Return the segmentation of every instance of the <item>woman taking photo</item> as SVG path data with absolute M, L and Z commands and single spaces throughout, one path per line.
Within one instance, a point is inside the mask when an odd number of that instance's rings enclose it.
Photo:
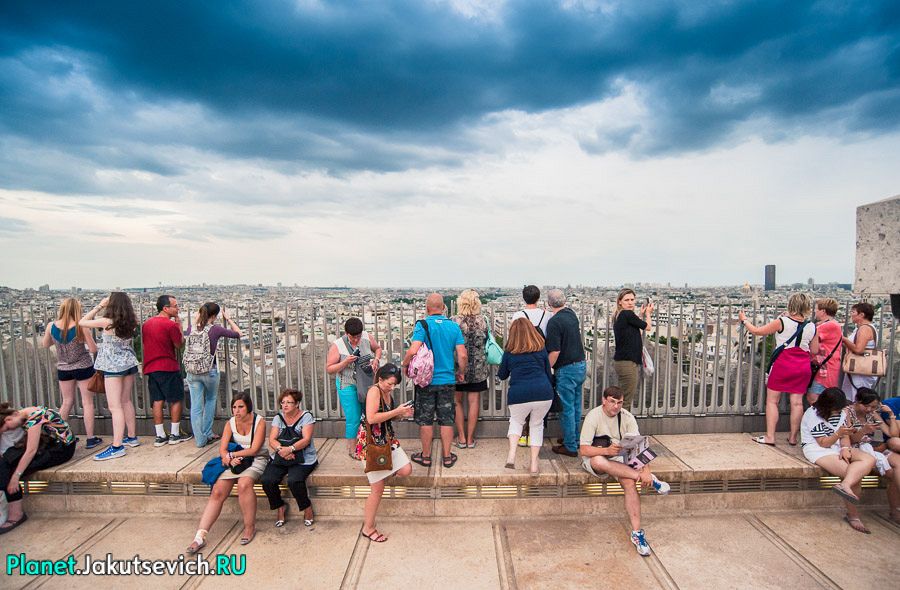
M 868 534 L 868 530 L 861 521 L 855 505 L 858 504 L 862 478 L 870 472 L 875 464 L 875 459 L 861 450 L 852 448 L 850 436 L 856 431 L 849 423 L 847 414 L 844 410 L 848 403 L 842 391 L 837 388 L 828 388 L 820 394 L 815 404 L 806 410 L 801 423 L 800 434 L 803 454 L 808 461 L 820 467 L 830 474 L 842 478 L 841 482 L 832 487 L 832 491 L 844 499 L 847 512 L 845 519 L 854 530 Z
M 531 450 L 529 473 L 538 476 L 538 455 L 543 443 L 543 421 L 552 403 L 553 391 L 548 353 L 545 349 L 543 339 L 528 318 L 520 317 L 511 324 L 508 338 L 497 376 L 502 380 L 510 379 L 508 390 L 508 406 L 510 414 L 510 420 L 508 432 L 509 447 L 506 468 L 515 469 L 515 458 L 518 440 L 521 435 L 526 419 L 529 419 L 530 437 L 529 442 Z
M 411 418 L 415 410 L 410 402 L 394 408 L 392 394 L 395 387 L 400 383 L 401 371 L 396 365 L 389 363 L 379 368 L 375 376 L 375 384 L 367 391 L 365 411 L 362 421 L 363 426 L 370 425 L 374 443 L 379 445 L 390 444 L 392 466 L 390 470 L 371 471 L 366 473 L 370 486 L 370 493 L 365 502 L 364 521 L 361 531 L 361 536 L 366 537 L 369 541 L 381 543 L 387 541 L 387 537 L 379 532 L 375 526 L 377 512 L 385 487 L 385 480 L 392 475 L 407 476 L 411 474 L 412 470 L 409 459 L 396 438 L 391 421 L 396 418 Z M 359 454 L 364 459 L 363 449 L 359 449 Z
M 57 319 L 46 326 L 42 341 L 42 347 L 55 346 L 57 355 L 57 373 L 62 401 L 59 411 L 61 419 L 67 422 L 74 404 L 76 385 L 81 395 L 87 450 L 101 445 L 102 439 L 94 436 L 95 411 L 94 394 L 86 388 L 94 372 L 92 354 L 97 353 L 97 347 L 89 329 L 77 324 L 83 313 L 80 302 L 73 298 L 65 298 L 59 307 Z
M 211 367 L 207 373 L 196 373 L 186 370 L 186 376 L 191 398 L 190 420 L 196 446 L 200 448 L 221 438 L 213 433 L 212 428 L 215 416 L 218 388 L 220 376 L 217 364 L 217 347 L 220 338 L 240 338 L 242 334 L 236 323 L 215 302 L 207 302 L 200 307 L 186 333 L 186 355 L 193 346 L 201 345 L 208 339 L 208 350 L 212 363 Z M 217 323 L 220 311 L 230 329 Z
M 280 412 L 272 421 L 268 442 L 268 446 L 271 452 L 270 460 L 261 478 L 262 487 L 269 501 L 270 509 L 278 511 L 275 527 L 282 527 L 286 523 L 287 505 L 281 497 L 280 483 L 287 476 L 287 485 L 297 503 L 299 511 L 304 514 L 304 524 L 308 527 L 314 525 L 314 516 L 306 484 L 307 478 L 318 465 L 316 449 L 313 440 L 315 419 L 310 412 L 301 410 L 302 393 L 295 389 L 286 389 L 279 395 Z
M 0 460 L 0 486 L 8 504 L 7 521 L 0 526 L 0 534 L 6 534 L 27 520 L 23 505 L 23 495 L 19 485 L 23 477 L 40 470 L 63 464 L 73 457 L 76 445 L 75 438 L 68 425 L 55 410 L 41 406 L 28 407 L 15 411 L 7 402 L 0 402 L 0 434 L 20 428 L 25 429 L 24 447 L 9 448 Z M 42 435 L 50 441 L 42 446 Z
M 459 325 L 463 335 L 468 358 L 464 380 L 457 382 L 455 396 L 455 422 L 457 430 L 457 440 L 456 445 L 459 449 L 476 447 L 476 443 L 474 438 L 481 404 L 480 396 L 487 388 L 488 367 L 485 352 L 485 346 L 488 336 L 488 327 L 486 319 L 481 313 L 481 304 L 478 293 L 471 289 L 466 289 L 457 298 L 458 315 L 453 316 L 451 320 Z M 468 413 L 464 412 L 463 397 L 467 397 Z M 469 420 L 466 428 L 466 415 Z
M 766 420 L 766 435 L 753 438 L 756 443 L 774 446 L 776 429 L 779 416 L 779 404 L 781 393 L 790 393 L 790 431 L 788 441 L 789 445 L 796 445 L 800 422 L 803 415 L 803 396 L 807 391 L 811 377 L 810 356 L 817 354 L 819 349 L 815 325 L 807 319 L 811 309 L 811 299 L 807 294 L 795 293 L 789 297 L 787 313 L 761 327 L 754 326 L 746 317 L 743 311 L 739 311 L 739 319 L 749 332 L 756 336 L 766 336 L 774 333 L 776 348 L 773 353 L 774 361 L 768 374 L 765 412 Z
M 344 325 L 345 334 L 337 339 L 329 348 L 326 359 L 326 372 L 331 375 L 335 375 L 335 383 L 339 400 L 345 416 L 345 436 L 347 452 L 352 458 L 356 459 L 356 439 L 363 407 L 358 392 L 356 368 L 358 358 L 369 358 L 373 376 L 378 367 L 382 354 L 382 350 L 378 342 L 365 331 L 363 323 L 359 318 L 354 317 L 347 320 Z
M 630 289 L 623 289 L 617 294 L 616 309 L 613 319 L 613 326 L 615 341 L 614 368 L 617 376 L 618 386 L 624 391 L 623 408 L 630 411 L 637 389 L 642 366 L 642 331 L 650 332 L 652 325 L 652 314 L 654 307 L 651 302 L 641 306 L 638 314 L 634 312 L 636 305 L 636 296 L 634 291 Z
M 219 451 L 222 464 L 226 469 L 218 478 L 212 488 L 209 500 L 202 515 L 194 540 L 187 549 L 187 553 L 194 554 L 205 546 L 208 532 L 219 516 L 224 502 L 229 496 L 236 481 L 238 489 L 238 500 L 242 515 L 244 528 L 240 543 L 245 546 L 253 540 L 256 531 L 255 527 L 257 500 L 254 490 L 254 484 L 264 472 L 268 459 L 264 446 L 266 436 L 264 419 L 253 412 L 253 402 L 248 393 L 240 392 L 233 396 L 231 408 L 233 416 L 225 425 Z M 241 448 L 231 451 L 227 450 L 231 441 Z
M 107 402 L 112 417 L 113 435 L 113 443 L 103 451 L 94 456 L 95 460 L 107 460 L 124 456 L 125 452 L 124 446 L 136 447 L 140 444 L 136 436 L 136 425 L 135 410 L 132 398 L 134 380 L 138 370 L 138 362 L 132 344 L 132 340 L 138 330 L 138 323 L 129 296 L 123 292 L 113 292 L 85 315 L 78 324 L 83 328 L 98 328 L 102 330 L 102 336 L 94 366 L 96 370 L 103 371 Z M 94 318 L 102 309 L 104 317 L 98 319 Z
M 874 318 L 874 308 L 870 303 L 860 302 L 851 307 L 849 315 L 850 321 L 857 326 L 849 337 L 843 337 L 843 343 L 846 351 L 859 355 L 863 354 L 866 350 L 870 351 L 876 349 L 876 332 L 872 322 Z M 878 376 L 871 376 L 844 374 L 841 388 L 850 402 L 855 401 L 857 390 L 861 388 L 874 388 L 878 380 Z

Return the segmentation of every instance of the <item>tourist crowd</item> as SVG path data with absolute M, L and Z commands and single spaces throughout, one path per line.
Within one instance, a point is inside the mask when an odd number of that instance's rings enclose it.
M 638 304 L 636 292 L 625 288 L 617 296 L 613 328 L 616 348 L 613 363 L 618 385 L 603 390 L 601 404 L 582 417 L 586 362 L 579 318 L 558 288 L 546 293 L 546 308 L 539 307 L 540 290 L 531 284 L 523 289 L 524 308 L 513 315 L 503 347 L 499 347 L 476 291 L 469 289 L 458 295 L 456 316 L 448 317 L 443 296 L 435 292 L 426 298 L 426 316 L 417 321 L 401 366 L 382 364 L 383 348 L 358 318 L 349 318 L 328 349 L 324 370 L 333 377 L 345 421 L 346 453 L 363 464 L 371 489 L 365 504 L 361 535 L 374 543 L 388 540 L 376 527 L 377 512 L 388 477 L 411 475 L 412 462 L 429 469 L 437 459 L 448 470 L 460 460 L 455 450 L 475 448 L 479 413 L 491 366 L 497 366 L 497 378 L 508 381 L 509 448 L 504 467 L 517 470 L 517 446 L 529 447 L 524 467 L 536 477 L 548 414 L 557 410 L 562 434 L 552 452 L 581 459 L 584 470 L 599 478 L 613 477 L 621 485 L 633 543 L 641 556 L 652 553 L 641 525 L 639 485 L 665 495 L 671 487 L 651 473 L 652 450 L 630 409 L 649 362 L 644 336 L 652 331 L 653 302 Z M 212 489 L 188 553 L 199 552 L 235 485 L 244 523 L 240 544 L 250 543 L 256 534 L 256 481 L 260 482 L 280 528 L 288 521 L 289 505 L 282 499 L 280 484 L 285 479 L 306 527 L 315 523 L 306 481 L 318 464 L 314 415 L 302 409 L 302 392 L 286 388 L 278 398 L 280 411 L 269 424 L 254 409 L 252 396 L 241 391 L 231 398 L 231 416 L 220 435 L 213 430 L 219 387 L 217 347 L 222 338 L 241 338 L 241 330 L 214 301 L 203 304 L 185 328 L 177 299 L 167 294 L 157 298 L 157 314 L 140 325 L 127 294 L 115 291 L 84 315 L 77 299 L 65 299 L 43 335 L 43 347 L 56 346 L 61 406 L 15 408 L 0 402 L 0 483 L 9 506 L 3 535 L 26 521 L 20 482 L 30 474 L 71 460 L 77 441 L 68 423 L 77 390 L 81 395 L 87 449 L 102 445 L 94 424 L 94 392 L 104 393 L 111 416 L 112 442 L 93 456 L 98 462 L 123 457 L 127 447 L 139 447 L 132 390 L 139 363 L 132 343 L 140 328 L 143 371 L 151 398 L 156 447 L 193 440 L 197 447 L 217 444 L 219 453 L 205 466 L 202 478 Z M 900 523 L 900 429 L 896 418 L 899 397 L 882 401 L 873 389 L 878 377 L 871 371 L 842 371 L 841 358 L 864 357 L 878 349 L 872 304 L 855 303 L 849 315 L 856 329 L 846 338 L 837 320 L 837 301 L 792 294 L 785 313 L 763 326 L 755 326 L 741 311 L 739 321 L 752 335 L 775 337 L 767 379 L 766 434 L 753 439 L 761 445 L 775 445 L 781 394 L 790 396 L 789 445 L 800 445 L 807 460 L 842 480 L 832 488 L 846 503 L 846 520 L 855 530 L 868 533 L 857 509 L 862 478 L 874 471 L 888 478 L 888 496 L 892 520 Z M 410 418 L 418 425 L 421 448 L 408 455 L 398 442 L 393 421 Z M 396 405 L 392 393 L 404 377 L 416 384 L 414 401 Z M 186 388 L 190 396 L 190 433 L 180 425 Z M 440 457 L 431 457 L 435 421 L 438 426 Z M 167 407 L 170 420 L 168 432 L 163 417 Z

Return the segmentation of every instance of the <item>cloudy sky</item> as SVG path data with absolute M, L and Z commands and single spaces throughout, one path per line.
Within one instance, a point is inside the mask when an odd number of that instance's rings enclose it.
M 856 206 L 900 194 L 900 2 L 886 1 L 508 1 L 456 0 L 155 2 L 3 2 L 0 13 L 0 284 L 10 286 L 97 287 L 208 283 L 392 286 L 567 284 L 613 285 L 637 281 L 695 285 L 761 283 L 764 263 L 778 264 L 779 281 L 853 281 Z

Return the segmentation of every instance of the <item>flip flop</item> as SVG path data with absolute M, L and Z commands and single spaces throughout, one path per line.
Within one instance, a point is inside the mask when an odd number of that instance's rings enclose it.
M 871 534 L 871 531 L 863 524 L 859 518 L 851 518 L 848 516 L 844 516 L 844 519 L 855 531 L 866 534 Z
M 420 465 L 429 469 L 432 465 L 432 459 L 429 455 L 428 457 L 423 456 L 422 452 L 413 453 L 410 457 L 411 461 Z
M 442 464 L 444 468 L 452 468 L 458 460 L 458 456 L 452 453 L 447 457 L 442 457 Z
M 756 437 L 752 437 L 751 441 L 752 440 L 757 443 L 760 444 L 768 446 L 775 446 L 775 443 L 770 443 L 765 441 L 765 437 L 763 436 L 758 436 Z
M 389 539 L 377 531 L 377 529 L 373 529 L 373 531 L 368 535 L 361 531 L 360 532 L 360 536 L 367 539 L 371 542 L 382 543 L 387 541 Z
M 28 520 L 27 514 L 23 513 L 22 517 L 15 521 L 9 520 L 3 524 L 10 524 L 10 526 L 4 527 L 0 527 L 0 535 L 5 534 L 11 531 L 19 526 L 23 523 Z
M 844 489 L 838 484 L 836 484 L 830 489 L 835 493 L 840 496 L 847 501 L 853 504 L 859 504 L 860 500 L 858 497 Z

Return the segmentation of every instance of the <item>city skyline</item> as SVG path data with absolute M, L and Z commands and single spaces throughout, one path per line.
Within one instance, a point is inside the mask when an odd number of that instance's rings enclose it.
M 900 23 L 893 3 L 665 2 L 635 4 L 616 0 L 493 2 L 461 0 L 364 4 L 302 0 L 216 6 L 198 2 L 118 3 L 5 3 L 0 10 L 0 246 L 4 253 L 0 284 L 22 289 L 48 283 L 55 289 L 171 284 L 287 284 L 384 288 L 403 286 L 668 283 L 701 286 L 762 284 L 765 264 L 776 264 L 779 283 L 853 283 L 856 207 L 898 194 L 895 159 L 900 145 L 900 71 L 893 64 L 900 47 Z

